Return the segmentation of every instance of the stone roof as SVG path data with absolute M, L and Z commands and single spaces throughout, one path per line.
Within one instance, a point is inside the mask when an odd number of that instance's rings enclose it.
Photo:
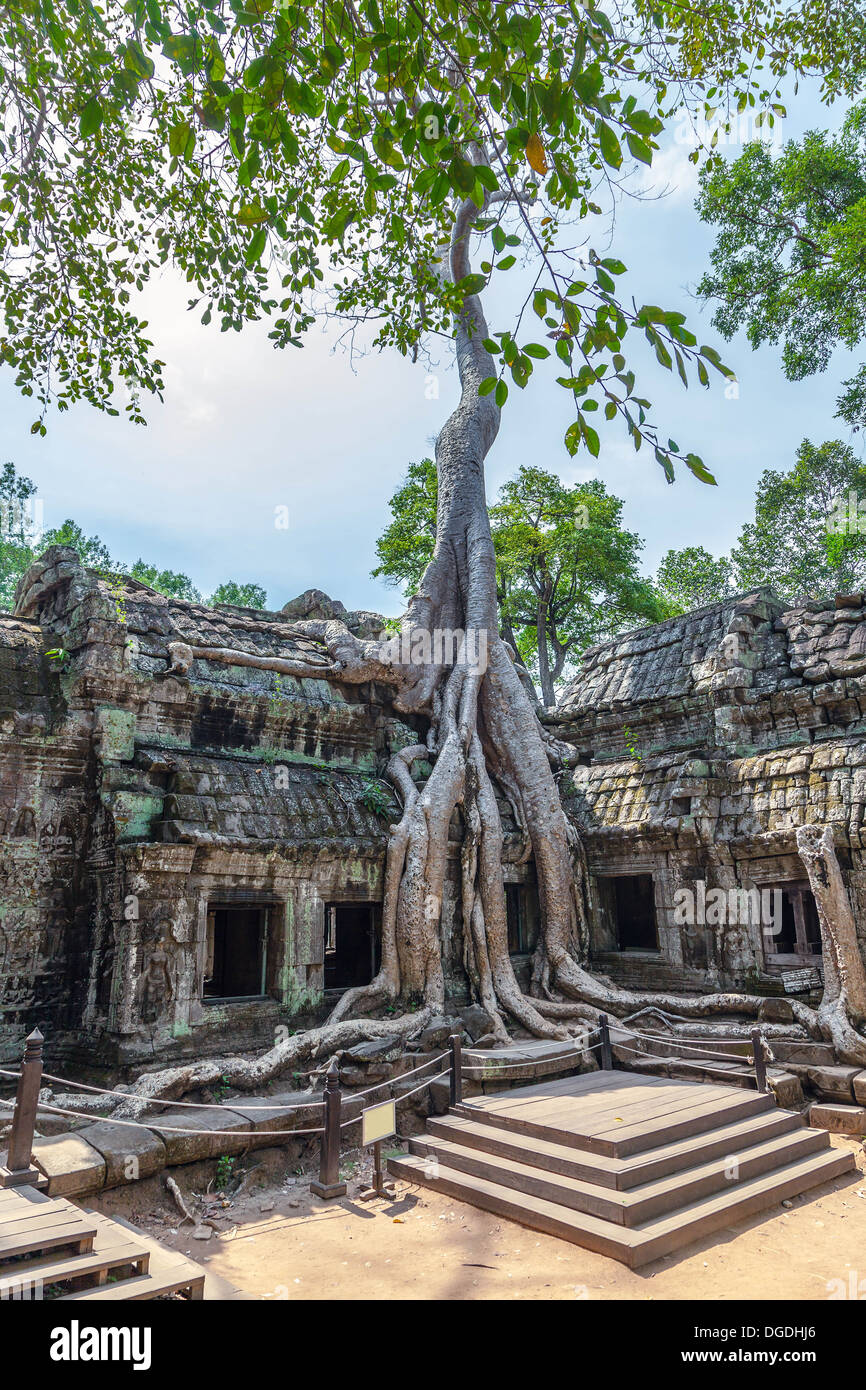
M 378 848 L 383 845 L 389 821 L 400 814 L 390 787 L 365 775 L 290 763 L 245 763 L 236 759 L 171 753 L 172 768 L 160 822 L 153 827 L 160 839 L 176 842 L 239 846 L 252 841 L 257 846 L 311 844 L 337 840 L 363 841 Z M 371 787 L 382 800 L 383 815 L 377 814 L 364 797 Z
M 584 651 L 580 669 L 561 697 L 556 713 L 575 715 L 585 710 L 595 710 L 699 693 L 713 688 L 713 679 L 729 669 L 737 648 L 754 648 L 756 637 L 762 637 L 765 654 L 763 663 L 776 668 L 786 665 L 783 640 L 774 636 L 773 623 L 784 607 L 767 589 L 759 589 L 614 638 Z

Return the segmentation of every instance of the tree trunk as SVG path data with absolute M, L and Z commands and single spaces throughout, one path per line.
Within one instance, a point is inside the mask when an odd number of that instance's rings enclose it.
M 547 639 L 548 599 L 546 595 L 540 595 L 538 602 L 536 620 L 536 630 L 539 670 L 539 680 L 543 705 L 548 708 L 555 706 L 555 694 L 553 680 L 550 669 L 549 653 Z
M 796 838 L 799 853 L 806 869 L 818 912 L 822 938 L 824 974 L 824 994 L 817 1012 L 823 1035 L 833 1044 L 841 1060 L 856 1063 L 866 1063 L 866 1041 L 854 1025 L 866 1022 L 866 968 L 857 935 L 855 921 L 834 846 L 832 830 L 829 826 L 808 825 L 797 829 Z

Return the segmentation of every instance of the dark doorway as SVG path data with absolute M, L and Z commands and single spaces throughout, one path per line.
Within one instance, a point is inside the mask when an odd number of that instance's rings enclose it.
M 527 926 L 525 895 L 522 885 L 512 883 L 504 884 L 505 890 L 509 953 L 514 955 L 527 953 L 530 949 Z
M 266 909 L 259 907 L 227 907 L 209 909 L 207 923 L 207 952 L 203 995 L 205 999 L 215 999 L 259 997 L 264 994 L 265 946 L 266 938 Z
M 769 965 L 779 967 L 794 967 L 811 963 L 815 957 L 822 955 L 822 942 L 817 908 L 813 894 L 807 884 L 788 884 L 775 891 L 781 891 L 781 924 L 774 932 L 765 928 L 764 935 L 766 960 Z
M 379 905 L 372 903 L 357 904 L 331 904 L 326 909 L 326 921 L 324 973 L 325 989 L 345 989 L 369 983 L 379 969 L 379 934 L 378 927 Z
M 618 949 L 622 951 L 635 950 L 646 950 L 655 951 L 659 949 L 656 923 L 653 880 L 651 874 L 639 874 L 613 877 L 615 923 Z

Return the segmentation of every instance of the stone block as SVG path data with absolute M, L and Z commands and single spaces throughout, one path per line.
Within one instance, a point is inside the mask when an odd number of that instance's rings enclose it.
M 101 1190 L 105 1184 L 106 1163 L 101 1153 L 78 1133 L 69 1133 L 40 1139 L 34 1143 L 32 1157 L 34 1163 L 48 1181 L 48 1193 L 52 1196 L 77 1195 Z
M 859 1104 L 866 1106 L 866 1070 L 861 1070 L 855 1076 L 852 1083 L 855 1101 Z
M 779 1106 L 786 1109 L 799 1108 L 804 1102 L 804 1096 L 800 1079 L 796 1076 L 784 1070 L 770 1067 L 767 1074 L 769 1086 Z
M 767 998 L 762 1001 L 759 1007 L 758 1015 L 759 1021 L 764 1022 L 789 1023 L 793 1021 L 793 1009 L 789 1000 L 782 998 Z
M 112 1187 L 148 1177 L 164 1168 L 166 1156 L 165 1146 L 160 1137 L 148 1128 L 136 1125 L 121 1126 L 113 1123 L 96 1123 L 78 1132 L 79 1136 L 100 1153 L 105 1161 L 105 1187 Z
M 809 1108 L 809 1126 L 823 1128 L 830 1132 L 855 1136 L 866 1135 L 866 1107 L 826 1102 L 815 1102 Z
M 808 1082 L 822 1099 L 833 1100 L 854 1101 L 853 1080 L 860 1070 L 856 1067 L 844 1066 L 819 1066 L 807 1068 Z
M 149 1121 L 148 1125 L 163 1142 L 166 1150 L 166 1166 L 180 1164 L 238 1153 L 250 1146 L 252 1127 L 249 1118 L 235 1111 L 221 1109 L 216 1113 L 209 1110 L 203 1113 L 173 1111 L 171 1115 L 157 1121 Z

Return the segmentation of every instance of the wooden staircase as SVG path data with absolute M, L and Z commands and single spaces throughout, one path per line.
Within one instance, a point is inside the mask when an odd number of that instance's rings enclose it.
M 447 1116 L 428 1120 L 426 1136 L 410 1140 L 410 1155 L 387 1160 L 390 1173 L 637 1267 L 809 1189 L 857 1169 L 852 1152 L 831 1148 L 826 1131 L 807 1128 L 802 1115 L 777 1108 L 772 1096 L 727 1086 L 668 1080 L 619 1071 L 601 1071 L 488 1096 L 453 1107 Z
M 206 1271 L 187 1258 L 158 1244 L 125 1222 L 94 1212 L 80 1210 L 64 1198 L 51 1198 L 29 1185 L 0 1189 L 0 1300 L 40 1300 L 47 1297 L 57 1301 L 148 1300 L 177 1293 L 195 1301 L 206 1297 Z M 220 1298 L 242 1296 L 220 1280 L 220 1289 L 212 1295 Z

